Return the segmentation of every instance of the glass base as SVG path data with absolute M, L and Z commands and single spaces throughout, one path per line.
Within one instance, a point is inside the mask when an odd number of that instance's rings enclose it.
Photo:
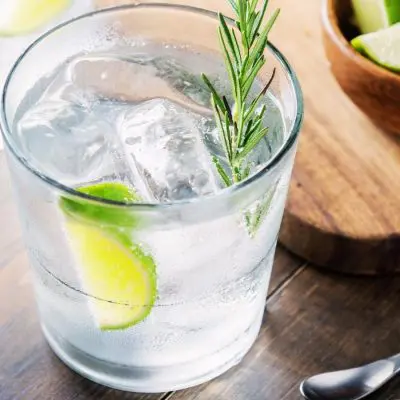
M 207 356 L 187 363 L 154 368 L 134 366 L 125 366 L 112 363 L 93 357 L 74 346 L 64 339 L 54 335 L 43 325 L 42 329 L 47 340 L 54 353 L 68 366 L 76 372 L 94 382 L 116 389 L 133 392 L 146 393 L 158 393 L 183 389 L 201 384 L 219 376 L 240 362 L 252 346 L 258 334 L 261 322 L 261 317 L 259 322 L 253 323 L 249 329 L 238 338 L 216 353 Z

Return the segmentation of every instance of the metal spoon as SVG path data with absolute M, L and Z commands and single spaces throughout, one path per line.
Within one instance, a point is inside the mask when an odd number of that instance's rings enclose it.
M 307 379 L 300 384 L 300 390 L 303 396 L 308 400 L 359 400 L 365 398 L 380 388 L 394 377 L 400 372 L 400 354 L 392 357 L 382 360 L 357 368 L 339 371 L 317 375 Z

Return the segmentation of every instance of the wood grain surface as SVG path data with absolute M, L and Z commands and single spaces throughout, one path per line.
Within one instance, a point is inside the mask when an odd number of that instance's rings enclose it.
M 400 271 L 400 178 L 400 148 L 398 138 L 389 136 L 377 128 L 343 93 L 334 79 L 325 56 L 321 39 L 320 15 L 323 2 L 316 0 L 304 2 L 294 2 L 284 0 L 279 2 L 283 11 L 274 33 L 277 44 L 289 58 L 298 74 L 304 91 L 306 115 L 281 236 L 281 242 L 292 251 L 317 264 L 346 272 L 372 274 Z

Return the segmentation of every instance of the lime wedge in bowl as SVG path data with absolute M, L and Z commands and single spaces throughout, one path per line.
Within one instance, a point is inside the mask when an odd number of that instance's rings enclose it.
M 49 22 L 68 7 L 71 3 L 71 0 L 5 0 L 0 7 L 0 36 L 13 36 L 25 34 L 33 31 L 39 28 Z
M 378 30 L 386 28 L 400 21 L 400 3 L 396 0 L 352 0 L 352 3 L 355 15 L 356 21 L 360 29 L 361 33 L 365 34 L 378 31 Z
M 157 294 L 155 261 L 131 240 L 135 219 L 128 210 L 90 202 L 83 199 L 78 200 L 62 197 L 60 201 L 60 206 L 66 217 L 66 230 L 77 259 L 84 290 L 89 294 L 89 302 L 96 322 L 101 330 L 118 330 L 128 328 L 142 321 L 150 314 Z M 121 183 L 108 182 L 84 187 L 78 190 L 93 196 L 110 200 L 127 202 L 139 200 L 137 194 Z M 125 212 L 126 219 L 122 218 Z
M 400 22 L 388 28 L 377 32 L 361 35 L 352 40 L 353 47 L 362 54 L 366 56 L 379 65 L 396 72 L 400 72 Z

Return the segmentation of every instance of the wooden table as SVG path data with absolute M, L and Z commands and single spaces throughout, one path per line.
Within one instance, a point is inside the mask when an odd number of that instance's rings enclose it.
M 28 264 L 22 241 L 8 175 L 4 154 L 0 153 L 0 371 L 0 400 L 82 400 L 86 399 L 105 400 L 224 400 L 295 400 L 301 398 L 298 389 L 299 382 L 305 377 L 322 371 L 348 367 L 400 352 L 400 278 L 356 278 L 319 272 L 278 247 L 273 277 L 268 297 L 264 322 L 257 342 L 241 364 L 214 381 L 185 391 L 155 395 L 142 395 L 126 393 L 108 389 L 90 382 L 71 371 L 54 356 L 41 334 L 32 291 Z M 385 400 L 395 400 L 400 398 L 400 385 L 395 382 L 374 399 Z

